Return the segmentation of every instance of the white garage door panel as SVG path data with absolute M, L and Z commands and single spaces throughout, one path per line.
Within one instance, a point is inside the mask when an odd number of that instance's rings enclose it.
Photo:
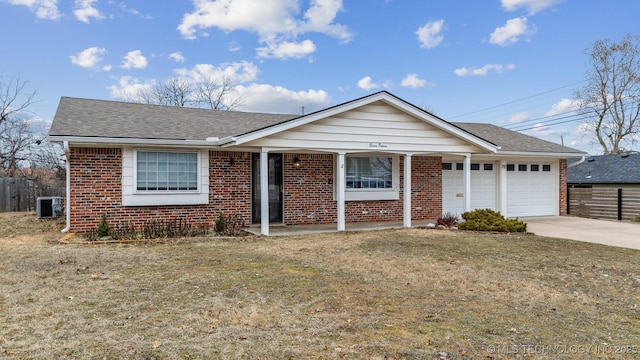
M 551 171 L 542 171 L 543 165 L 538 163 L 539 167 L 539 171 L 531 171 L 531 164 L 527 164 L 527 171 L 518 171 L 518 164 L 514 164 L 514 171 L 507 171 L 507 215 L 510 217 L 533 216 L 540 216 L 555 215 L 557 205 L 556 196 L 556 173 L 554 167 L 551 167 Z
M 496 173 L 494 165 L 492 170 L 484 170 L 484 163 L 480 163 L 480 170 L 471 170 L 471 205 L 472 209 L 487 208 L 496 209 Z M 461 170 L 455 170 L 457 164 L 453 163 L 453 170 L 442 170 L 442 191 L 443 213 L 451 213 L 459 215 L 464 212 L 464 197 L 458 197 L 457 194 L 464 194 L 464 172 Z

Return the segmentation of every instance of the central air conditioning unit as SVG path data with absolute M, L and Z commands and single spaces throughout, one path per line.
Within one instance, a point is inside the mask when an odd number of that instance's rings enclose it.
M 63 210 L 63 197 L 37 197 L 37 219 L 46 219 L 57 218 L 62 214 Z

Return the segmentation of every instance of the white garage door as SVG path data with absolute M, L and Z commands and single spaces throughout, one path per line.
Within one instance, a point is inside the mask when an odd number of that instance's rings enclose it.
M 471 166 L 471 205 L 472 209 L 487 208 L 496 209 L 496 171 L 494 162 L 480 163 L 473 162 Z M 443 162 L 442 181 L 442 191 L 443 213 L 451 213 L 459 215 L 464 211 L 464 184 L 463 163 L 455 163 Z
M 508 217 L 539 216 L 554 215 L 557 211 L 557 182 L 556 184 L 557 173 L 554 166 L 549 164 L 537 163 L 509 163 L 507 166 L 507 213 Z

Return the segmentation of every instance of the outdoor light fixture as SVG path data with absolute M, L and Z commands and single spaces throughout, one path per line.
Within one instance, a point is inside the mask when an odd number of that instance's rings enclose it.
M 232 167 L 235 163 L 235 159 L 232 157 L 230 157 L 228 163 L 229 163 L 229 167 Z
M 293 167 L 296 168 L 300 168 L 301 164 L 301 162 L 299 158 L 297 157 L 295 157 L 293 161 Z

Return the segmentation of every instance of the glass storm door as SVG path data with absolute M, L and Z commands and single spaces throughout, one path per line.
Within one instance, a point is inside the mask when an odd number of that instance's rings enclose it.
M 283 158 L 282 154 L 268 153 L 268 175 L 269 213 L 269 221 L 274 223 L 283 222 L 283 169 L 282 164 Z M 259 152 L 252 154 L 252 223 L 260 223 L 261 219 L 261 211 L 260 156 Z

